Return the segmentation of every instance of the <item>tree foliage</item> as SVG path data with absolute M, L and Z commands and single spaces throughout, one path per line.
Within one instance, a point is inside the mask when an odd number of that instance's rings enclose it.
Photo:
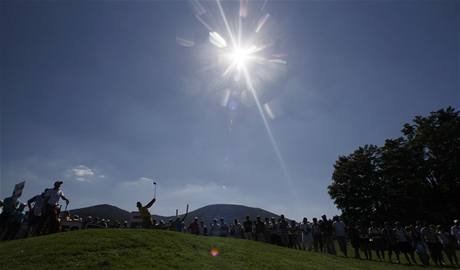
M 366 221 L 374 220 L 381 222 L 385 220 L 411 222 L 421 219 L 431 222 L 442 223 L 450 222 L 454 218 L 460 217 L 460 113 L 451 107 L 430 113 L 427 117 L 416 116 L 411 124 L 404 124 L 401 137 L 386 140 L 383 146 L 367 145 L 360 147 L 351 154 L 339 157 L 335 164 L 331 184 L 328 188 L 329 194 L 346 219 Z

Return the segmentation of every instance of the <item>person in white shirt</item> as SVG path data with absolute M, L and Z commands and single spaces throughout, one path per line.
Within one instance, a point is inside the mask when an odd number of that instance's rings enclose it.
M 303 218 L 303 221 L 301 225 L 302 237 L 302 245 L 304 250 L 306 250 L 311 251 L 313 248 L 313 242 L 312 227 L 307 218 Z
M 344 255 L 346 258 L 347 256 L 347 249 L 346 230 L 346 226 L 344 222 L 337 216 L 336 215 L 333 219 L 334 236 L 338 244 L 341 251 Z
M 47 233 L 54 233 L 59 231 L 59 221 L 58 219 L 60 210 L 58 207 L 59 200 L 62 199 L 65 201 L 67 206 L 69 204 L 69 200 L 65 197 L 63 192 L 61 189 L 63 182 L 58 179 L 54 184 L 54 188 L 45 190 L 44 197 L 45 204 L 44 213 L 44 217 L 47 222 Z

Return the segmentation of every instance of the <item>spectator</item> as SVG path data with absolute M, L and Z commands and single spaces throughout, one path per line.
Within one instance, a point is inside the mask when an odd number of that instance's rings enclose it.
M 416 263 L 413 249 L 410 242 L 409 236 L 406 229 L 402 227 L 402 226 L 399 221 L 395 222 L 395 227 L 393 231 L 394 234 L 397 242 L 398 250 L 399 252 L 403 253 L 408 263 L 409 264 Z M 397 262 L 400 263 L 399 254 L 397 254 Z
M 229 232 L 229 228 L 227 224 L 224 222 L 224 218 L 222 217 L 220 220 L 220 225 L 219 236 L 223 237 L 227 237 Z
M 243 224 L 244 232 L 244 238 L 248 240 L 252 240 L 253 238 L 252 233 L 253 235 L 253 222 L 251 221 L 249 216 L 246 216 L 246 220 Z
M 332 221 L 327 219 L 326 215 L 323 215 L 322 218 L 323 223 L 322 224 L 323 226 L 321 230 L 322 232 L 323 237 L 327 252 L 332 255 L 336 255 L 335 244 L 334 246 L 333 235 L 333 230 Z
M 375 224 L 375 222 L 371 222 L 371 226 L 369 228 L 369 233 L 370 249 L 375 251 L 377 256 L 379 260 L 380 261 L 384 260 L 384 244 L 382 234 L 382 229 Z
M 280 235 L 281 245 L 284 246 L 288 246 L 289 244 L 288 229 L 288 223 L 283 215 L 280 216 L 280 221 L 278 225 L 278 230 Z
M 192 223 L 189 224 L 188 229 L 191 234 L 199 235 L 200 233 L 200 226 L 198 222 L 198 217 L 195 217 Z
M 301 225 L 302 237 L 302 248 L 305 250 L 311 251 L 313 247 L 313 240 L 312 229 L 311 225 L 306 217 L 304 217 Z
M 346 226 L 344 222 L 340 220 L 339 216 L 335 216 L 333 222 L 334 236 L 342 253 L 343 253 L 345 257 L 349 257 L 347 255 L 347 250 L 346 231 Z
M 314 245 L 314 249 L 316 252 L 320 251 L 320 253 L 323 249 L 323 244 L 321 230 L 319 223 L 318 224 L 317 218 L 313 218 L 312 231 Z
M 220 232 L 220 224 L 218 224 L 217 219 L 214 219 L 212 224 L 210 224 L 210 227 L 209 232 L 210 236 L 219 236 Z
M 63 192 L 61 189 L 63 182 L 58 179 L 54 184 L 53 188 L 45 190 L 44 199 L 45 203 L 44 214 L 44 218 L 47 225 L 46 233 L 56 233 L 59 229 L 59 219 L 58 219 L 60 211 L 58 207 L 59 200 L 61 199 L 65 200 L 67 205 L 69 204 L 69 200 L 65 197 Z
M 442 249 L 446 255 L 451 265 L 456 264 L 458 264 L 458 260 L 455 249 L 455 241 L 453 237 L 445 230 L 441 227 L 443 226 L 438 225 L 437 228 L 437 235 L 442 247 Z
M 262 242 L 266 240 L 264 238 L 265 234 L 265 230 L 266 230 L 264 222 L 261 219 L 259 215 L 256 220 L 255 229 L 255 240 L 258 241 Z

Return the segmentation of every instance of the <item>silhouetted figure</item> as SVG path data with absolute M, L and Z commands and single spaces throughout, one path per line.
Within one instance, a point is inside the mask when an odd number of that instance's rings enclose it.
M 342 253 L 343 253 L 346 258 L 347 256 L 347 241 L 346 226 L 344 222 L 340 220 L 341 219 L 337 216 L 336 216 L 332 219 L 334 220 L 332 226 L 333 224 L 334 237 L 336 240 Z
M 411 245 L 409 236 L 407 232 L 398 221 L 396 222 L 395 223 L 395 227 L 393 231 L 394 234 L 397 242 L 399 252 L 404 254 L 405 257 L 409 264 L 415 263 L 415 258 L 413 249 Z M 397 255 L 397 262 L 400 263 L 399 256 L 398 252 Z M 409 257 L 410 254 L 411 260 Z
M 149 203 L 144 206 L 138 201 L 136 204 L 137 207 L 140 214 L 142 218 L 142 228 L 146 229 L 150 229 L 154 226 L 153 225 L 152 217 L 148 209 L 155 203 L 156 199 L 154 197 Z
M 332 221 L 327 219 L 326 215 L 323 215 L 322 218 L 323 223 L 321 224 L 323 225 L 321 229 L 326 249 L 329 254 L 336 255 L 335 244 L 334 246 L 333 235 L 333 230 Z
M 284 215 L 280 215 L 280 220 L 278 224 L 278 230 L 280 237 L 282 247 L 283 246 L 288 246 L 289 244 L 289 240 L 288 233 L 289 229 L 288 227 L 288 223 L 285 218 Z
M 43 228 L 44 218 L 44 214 L 43 214 L 45 206 L 45 193 L 41 193 L 43 194 L 37 195 L 28 200 L 27 203 L 29 210 L 28 229 L 28 233 L 30 233 L 35 236 L 36 235 L 40 235 Z
M 256 220 L 255 229 L 255 240 L 257 241 L 261 241 L 261 242 L 265 241 L 265 225 L 263 221 L 261 219 L 259 215 Z
M 189 224 L 188 229 L 191 234 L 199 235 L 200 233 L 200 225 L 198 221 L 198 217 L 195 217 L 192 223 Z
M 59 219 L 60 209 L 58 206 L 59 200 L 61 199 L 65 200 L 67 205 L 69 204 L 69 200 L 65 197 L 61 187 L 63 182 L 59 180 L 54 183 L 54 187 L 50 189 L 46 189 L 44 193 L 45 207 L 44 212 L 47 228 L 46 233 L 54 233 L 59 231 Z
M 246 216 L 246 220 L 243 224 L 244 232 L 244 238 L 250 240 L 254 239 L 253 238 L 252 233 L 253 235 L 253 222 L 251 221 L 249 216 Z
M 375 251 L 375 252 L 377 256 L 380 261 L 384 259 L 384 245 L 381 228 L 377 226 L 375 222 L 371 222 L 371 226 L 369 228 L 369 233 L 370 249 Z
M 312 229 L 311 225 L 306 217 L 304 217 L 300 228 L 302 232 L 302 249 L 310 251 L 313 249 L 313 240 Z
M 322 252 L 323 248 L 322 234 L 321 231 L 320 225 L 318 222 L 317 218 L 313 218 L 312 231 L 313 238 L 314 244 L 314 248 L 315 252 L 319 252 L 318 251 Z

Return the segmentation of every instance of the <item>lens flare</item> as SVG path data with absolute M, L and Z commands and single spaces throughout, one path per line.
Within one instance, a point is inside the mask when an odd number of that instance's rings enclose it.
M 211 256 L 215 257 L 219 256 L 219 252 L 220 253 L 218 248 L 216 247 L 212 247 L 210 251 Z

